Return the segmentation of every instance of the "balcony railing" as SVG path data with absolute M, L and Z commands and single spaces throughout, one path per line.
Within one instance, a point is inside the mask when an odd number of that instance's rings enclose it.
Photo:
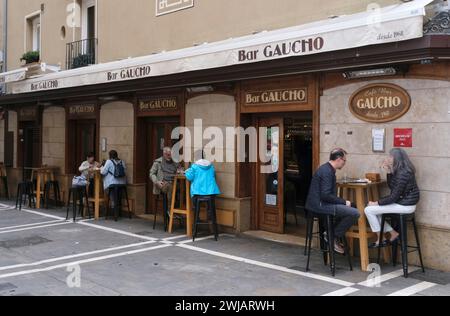
M 72 42 L 67 44 L 66 49 L 66 69 L 72 69 L 89 66 L 90 65 L 96 64 L 96 60 L 97 46 L 98 41 L 95 37 L 91 39 L 89 39 Z

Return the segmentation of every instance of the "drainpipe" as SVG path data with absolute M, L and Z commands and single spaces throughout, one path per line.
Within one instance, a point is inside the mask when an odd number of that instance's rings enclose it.
M 7 61 L 7 54 L 8 34 L 8 30 L 7 32 L 8 26 L 8 13 L 7 15 L 8 9 L 8 0 L 3 0 L 3 35 L 2 33 L 3 39 L 3 67 L 2 71 L 5 72 L 8 70 Z

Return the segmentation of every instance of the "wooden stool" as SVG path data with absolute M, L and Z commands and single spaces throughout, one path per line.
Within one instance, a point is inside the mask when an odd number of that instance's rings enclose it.
M 193 213 L 191 207 L 190 184 L 185 176 L 176 176 L 174 179 L 171 205 L 169 225 L 168 231 L 172 234 L 174 216 L 177 214 L 186 216 L 186 229 L 188 238 L 193 236 L 192 227 L 193 229 Z M 178 186 L 181 190 L 180 199 L 180 207 L 177 209 L 175 208 L 176 194 Z M 185 188 L 185 201 L 183 198 L 183 188 Z

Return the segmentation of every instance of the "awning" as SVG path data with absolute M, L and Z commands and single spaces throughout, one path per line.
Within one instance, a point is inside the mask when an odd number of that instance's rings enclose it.
M 2 73 L 0 73 L 0 83 L 8 83 L 20 81 L 25 79 L 26 77 L 26 73 L 28 70 L 28 68 L 22 68 L 20 69 Z
M 114 82 L 146 78 L 237 65 L 260 62 L 290 57 L 303 56 L 372 45 L 403 41 L 422 37 L 425 11 L 425 6 L 434 0 L 417 0 L 400 4 L 298 26 L 271 31 L 227 40 L 213 43 L 207 43 L 194 47 L 102 64 L 50 74 L 37 78 L 11 83 L 9 87 L 9 93 L 16 94 Z

